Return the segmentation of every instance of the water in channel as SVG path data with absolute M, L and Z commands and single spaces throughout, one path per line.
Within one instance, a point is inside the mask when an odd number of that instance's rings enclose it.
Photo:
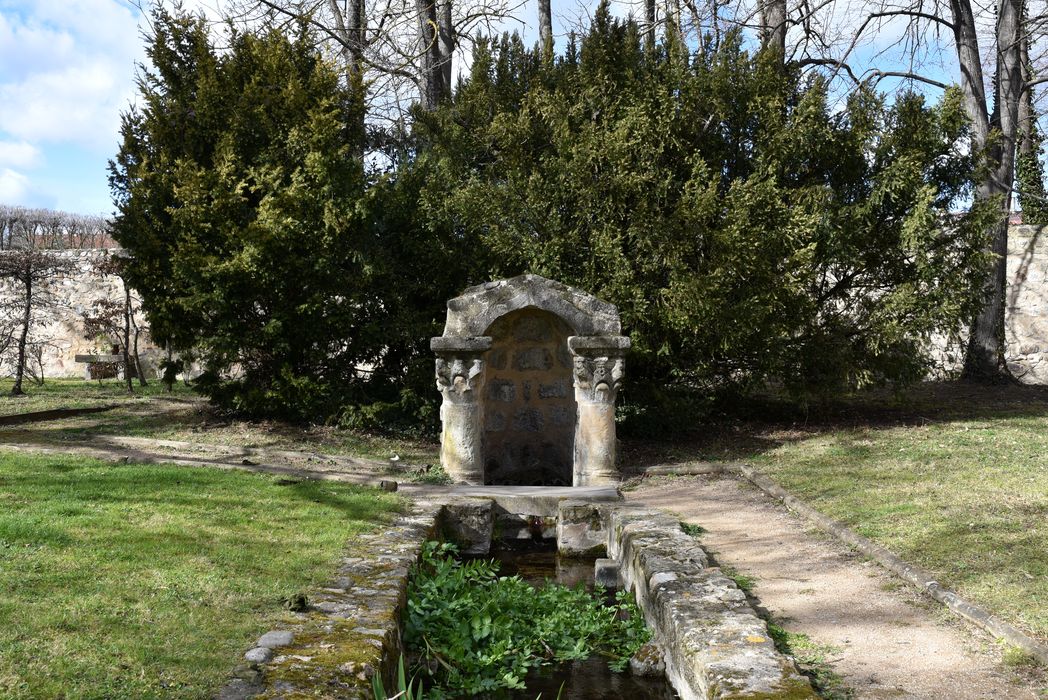
M 610 670 L 606 659 L 596 656 L 585 660 L 548 665 L 532 671 L 524 678 L 525 690 L 504 690 L 482 697 L 489 700 L 555 700 L 607 700 L 613 699 L 634 700 L 675 700 L 679 697 L 665 678 L 641 678 L 627 672 L 617 673 Z M 550 581 L 571 587 L 581 582 L 591 589 L 594 575 L 594 560 L 560 558 L 556 551 L 556 540 L 532 540 L 493 542 L 490 554 L 478 557 L 486 560 L 495 559 L 500 565 L 499 576 L 517 575 L 533 586 L 540 587 Z M 613 592 L 609 592 L 608 603 L 613 601 Z

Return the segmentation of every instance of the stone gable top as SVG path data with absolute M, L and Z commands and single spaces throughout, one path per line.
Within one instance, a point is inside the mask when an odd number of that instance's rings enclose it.
M 617 308 L 613 305 L 575 288 L 534 274 L 526 274 L 515 277 L 487 283 L 468 288 L 463 294 L 448 301 L 447 318 L 443 338 L 473 338 L 484 336 L 494 321 L 510 312 L 527 308 L 535 308 L 552 313 L 564 320 L 577 336 L 617 336 L 621 334 L 621 325 Z

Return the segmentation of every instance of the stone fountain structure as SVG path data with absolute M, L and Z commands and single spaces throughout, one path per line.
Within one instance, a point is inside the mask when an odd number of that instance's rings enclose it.
M 614 483 L 620 479 L 616 465 L 615 400 L 624 375 L 624 356 L 631 343 L 622 333 L 617 307 L 582 291 L 537 275 L 529 274 L 472 287 L 449 302 L 444 335 L 431 339 L 431 348 L 436 354 L 436 385 L 443 395 L 441 463 L 457 483 L 591 486 Z

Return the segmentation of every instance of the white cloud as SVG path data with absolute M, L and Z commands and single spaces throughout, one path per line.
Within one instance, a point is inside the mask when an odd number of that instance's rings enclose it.
M 29 195 L 29 180 L 22 174 L 8 168 L 0 169 L 0 203 L 7 204 L 25 204 Z
M 28 142 L 0 141 L 0 167 L 29 168 L 37 166 L 41 159 L 41 153 L 39 149 Z
M 29 80 L 0 86 L 0 129 L 15 137 L 33 142 L 43 141 L 59 143 L 69 142 L 106 150 L 115 149 L 119 123 L 119 114 L 130 95 L 129 86 L 121 84 L 105 61 L 88 61 L 57 71 L 33 75 Z
M 133 94 L 134 63 L 142 54 L 139 19 L 130 8 L 112 0 L 70 0 L 66 2 L 35 0 L 18 3 L 0 0 L 0 133 L 37 145 L 43 142 L 80 144 L 99 152 L 110 152 L 116 149 L 120 114 Z

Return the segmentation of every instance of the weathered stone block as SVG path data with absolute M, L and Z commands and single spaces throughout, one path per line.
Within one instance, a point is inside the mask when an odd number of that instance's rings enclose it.
M 593 579 L 595 584 L 610 589 L 617 589 L 621 587 L 620 568 L 618 562 L 607 558 L 598 558 L 594 564 L 594 575 Z
M 639 649 L 630 659 L 629 666 L 631 674 L 640 677 L 661 677 L 665 672 L 664 656 L 660 647 L 655 642 L 649 642 Z
M 493 500 L 478 498 L 464 498 L 448 503 L 441 514 L 441 526 L 447 539 L 458 544 L 463 554 L 485 554 L 489 552 L 493 533 L 495 512 Z
M 558 510 L 557 535 L 558 551 L 562 556 L 589 557 L 604 555 L 608 547 L 608 534 L 600 505 L 584 501 L 566 500 L 560 502 Z
M 777 652 L 764 623 L 751 609 L 742 590 L 716 568 L 709 568 L 705 551 L 681 531 L 677 520 L 662 513 L 623 506 L 605 506 L 609 529 L 609 550 L 619 563 L 624 585 L 634 592 L 645 618 L 665 652 L 666 674 L 682 699 L 777 698 L 817 698 L 807 679 L 798 672 L 791 661 Z

